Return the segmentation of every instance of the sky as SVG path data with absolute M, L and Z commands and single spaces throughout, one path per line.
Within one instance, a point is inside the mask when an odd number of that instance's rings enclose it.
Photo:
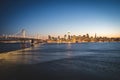
M 39 34 L 42 36 L 52 35 L 55 36 L 67 34 L 67 32 L 70 32 L 71 35 L 80 35 L 87 34 L 94 35 L 95 33 L 99 36 L 116 37 L 120 37 L 120 1 L 118 0 L 1 0 L 0 3 L 0 35 L 6 34 L 10 35 L 15 34 L 19 32 L 23 29 L 25 29 L 27 35 L 34 35 Z

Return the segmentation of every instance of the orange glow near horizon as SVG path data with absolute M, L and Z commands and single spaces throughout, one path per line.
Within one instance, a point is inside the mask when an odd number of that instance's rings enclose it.
M 96 32 L 96 34 L 99 38 L 101 36 L 102 37 L 115 38 L 120 38 L 120 34 L 97 34 Z M 95 36 L 95 32 L 94 34 L 92 33 L 90 34 L 91 33 L 81 34 L 72 34 L 74 33 L 70 34 L 70 35 L 74 35 L 79 36 L 79 35 L 83 36 L 84 35 L 89 34 L 90 37 L 92 36 L 93 38 Z M 48 34 L 53 37 L 58 37 L 59 35 L 62 39 L 63 38 L 65 34 Z M 40 37 L 43 39 L 48 39 L 48 35 L 44 35 Z M 67 32 L 66 35 L 68 35 Z

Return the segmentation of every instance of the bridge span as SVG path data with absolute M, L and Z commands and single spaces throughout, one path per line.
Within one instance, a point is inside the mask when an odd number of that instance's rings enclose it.
M 23 44 L 30 43 L 31 45 L 39 43 L 43 43 L 47 41 L 40 39 L 40 36 L 38 35 L 32 37 L 27 35 L 25 30 L 23 28 L 21 31 L 15 34 L 11 35 L 4 35 L 0 36 L 0 42 L 3 43 L 22 43 Z

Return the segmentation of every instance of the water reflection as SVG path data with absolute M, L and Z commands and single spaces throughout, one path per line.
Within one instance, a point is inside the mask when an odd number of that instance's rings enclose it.
M 43 76 L 50 75 L 51 77 L 51 72 L 53 72 L 52 79 L 57 73 L 60 78 L 59 74 L 60 75 L 66 76 L 69 77 L 70 75 L 70 78 L 66 80 L 68 80 L 74 78 L 76 78 L 76 73 L 77 75 L 77 77 L 81 77 L 83 73 L 90 75 L 88 74 L 95 76 L 105 76 L 105 78 L 107 73 L 107 79 L 101 79 L 102 80 L 110 80 L 109 77 L 113 80 L 120 80 L 119 76 L 120 72 L 120 44 L 118 43 L 111 43 L 108 45 L 105 44 L 107 43 L 100 44 L 102 43 L 82 43 L 80 44 L 53 44 L 37 45 L 33 47 L 11 52 L 5 53 L 0 54 L 0 72 L 2 76 L 3 77 L 7 75 L 9 75 L 10 76 L 11 80 L 15 80 L 20 78 L 20 80 L 22 80 L 26 77 L 30 79 L 27 80 L 30 80 L 32 76 L 34 78 L 39 78 L 39 76 L 41 80 L 41 76 L 45 73 L 47 73 Z M 33 64 L 31 65 L 25 65 L 27 64 Z M 116 76 L 115 79 L 113 76 Z M 94 79 L 96 80 L 100 79 L 99 78 L 98 79 Z M 2 79 L 0 80 L 4 80 L 6 79 Z M 30 72 L 31 76 L 29 74 Z M 11 78 L 12 75 L 13 78 Z M 17 78 L 14 77 L 18 76 L 17 77 Z M 116 79 L 117 76 L 118 79 Z M 42 75 L 39 74 L 41 73 Z M 78 75 L 80 74 L 81 76 Z M 35 76 L 38 75 L 37 77 Z M 85 77 L 87 76 L 86 74 Z M 82 79 L 85 80 L 87 79 Z M 1 79 L 1 75 L 0 77 Z
M 72 56 L 72 51 L 68 51 L 71 50 L 72 46 L 71 48 L 72 44 L 70 42 L 69 44 L 68 42 L 67 47 L 68 50 L 66 54 L 67 58 L 73 57 Z
M 67 49 L 71 49 L 71 43 L 68 43 L 67 45 Z
M 9 53 L 4 53 L 0 54 L 0 60 L 2 63 L 3 64 L 7 63 L 22 64 L 34 64 L 43 62 L 48 61 L 60 59 L 65 58 L 70 58 L 71 54 L 72 54 L 71 51 L 68 50 L 66 53 L 65 49 L 66 51 L 65 47 L 64 50 L 62 52 L 60 51 L 62 47 L 64 46 L 62 45 L 57 45 L 57 49 L 56 47 L 57 50 L 54 49 L 55 47 L 51 49 L 51 46 L 47 44 L 48 45 L 34 45 L 36 46 L 20 50 L 8 52 Z M 71 44 L 68 44 L 66 48 L 71 49 Z M 47 48 L 46 46 L 47 46 L 49 47 Z M 50 53 L 48 52 L 51 51 Z M 54 46 L 53 44 L 52 46 Z M 42 50 L 41 48 L 42 46 Z M 59 51 L 57 51 L 58 49 Z
M 1 64 L 7 63 L 11 63 L 22 64 L 30 64 L 32 59 L 33 60 L 35 60 L 33 59 L 37 57 L 33 54 L 35 53 L 29 52 L 26 51 L 30 51 L 35 50 L 39 48 L 40 48 L 41 45 L 36 45 L 33 47 L 28 48 L 15 51 L 7 52 L 0 54 L 0 60 Z
M 118 53 L 120 52 L 119 50 L 120 44 L 112 44 L 112 43 L 107 46 L 106 44 L 98 45 L 99 49 L 99 51 L 96 47 L 96 45 L 99 43 L 93 43 L 95 44 L 90 43 L 88 44 L 47 44 L 43 45 L 45 44 L 40 44 L 36 45 L 33 47 L 28 48 L 20 50 L 0 54 L 0 64 L 10 63 L 19 64 L 33 64 L 49 61 L 61 59 L 68 58 L 72 58 L 76 56 L 83 56 L 83 55 L 87 56 L 91 56 L 93 54 L 98 54 L 96 55 L 100 54 L 100 55 L 104 54 L 104 58 L 106 54 L 106 58 L 108 56 L 114 55 L 115 56 L 115 53 Z M 109 50 L 113 49 L 115 50 L 111 51 Z M 114 48 L 116 46 L 119 48 Z M 113 47 L 111 46 L 109 45 L 113 45 Z M 107 54 L 105 53 L 109 53 L 109 55 Z M 78 46 L 82 45 L 81 46 L 81 47 Z M 107 50 L 104 50 L 105 49 Z M 119 54 L 116 54 L 117 55 Z

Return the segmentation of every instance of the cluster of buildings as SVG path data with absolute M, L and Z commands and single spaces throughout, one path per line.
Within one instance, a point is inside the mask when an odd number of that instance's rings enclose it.
M 68 35 L 64 35 L 64 37 L 59 37 L 61 36 L 55 37 L 54 37 L 50 35 L 48 35 L 47 43 L 75 43 L 88 42 L 114 42 L 118 41 L 116 42 L 120 41 L 120 38 L 113 38 L 103 37 L 99 37 L 95 34 L 93 38 L 93 36 L 89 36 L 89 34 L 84 35 L 80 36 L 82 35 L 75 36 L 77 35 L 70 35 L 68 32 Z

